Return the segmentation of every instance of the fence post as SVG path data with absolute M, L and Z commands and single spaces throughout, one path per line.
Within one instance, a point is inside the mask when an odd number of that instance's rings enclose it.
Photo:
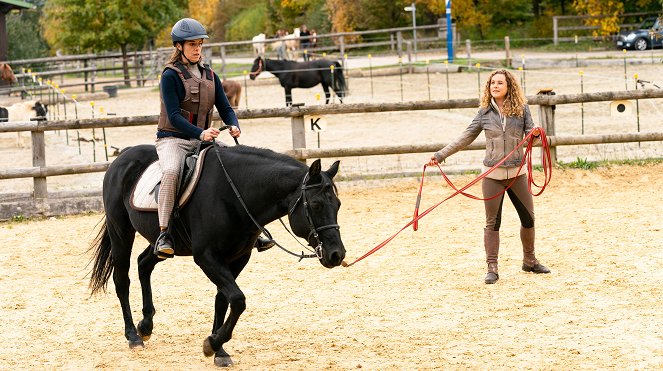
M 33 154 L 32 163 L 34 167 L 38 167 L 40 168 L 45 166 L 45 140 L 44 131 L 36 130 L 31 132 Z M 33 199 L 46 199 L 48 195 L 47 188 L 47 181 L 46 177 L 33 177 Z
M 87 85 L 88 79 L 88 74 L 87 69 L 89 64 L 88 61 L 90 60 L 86 59 L 84 60 L 84 64 L 83 66 L 86 71 L 84 72 L 84 76 L 85 90 L 87 93 L 88 89 L 88 83 Z
M 558 44 L 558 20 L 557 16 L 553 16 L 553 34 L 554 46 L 557 46 Z
M 468 64 L 468 69 L 471 69 L 472 65 L 471 56 L 471 41 L 470 39 L 466 39 L 466 49 Z
M 226 58 L 226 52 L 225 45 L 222 45 L 220 48 L 220 55 L 222 64 L 221 65 L 221 75 L 224 79 L 225 78 L 225 74 Z
M 505 52 L 506 56 L 505 65 L 506 68 L 511 68 L 512 61 L 510 51 L 510 40 L 509 36 L 505 36 L 504 38 L 505 48 Z
M 392 52 L 396 50 L 395 49 L 394 37 L 393 33 L 390 33 L 390 47 Z
M 305 132 L 306 132 L 304 116 L 302 115 L 298 115 L 291 118 L 291 127 L 292 133 L 293 149 L 306 148 L 306 141 Z
M 408 41 L 406 41 L 406 46 L 408 61 L 408 73 L 411 74 L 413 73 L 412 54 L 412 42 Z
M 93 70 L 91 73 L 91 93 L 95 93 L 95 89 L 96 71 L 96 60 L 97 59 L 93 58 L 89 61 L 91 62 L 90 64 L 93 69 Z
M 345 54 L 345 48 L 344 37 L 342 34 L 340 37 L 339 35 L 338 42 L 339 40 L 340 54 L 342 59 Z M 344 66 L 345 68 L 345 65 Z
M 402 57 L 402 53 L 403 47 L 402 49 L 403 39 L 401 31 L 397 31 L 397 53 L 399 57 Z
M 554 116 L 555 106 L 545 105 L 541 104 L 539 107 L 539 115 L 541 123 L 542 128 L 544 129 L 547 136 L 550 137 L 555 135 L 555 125 Z M 551 161 L 553 165 L 557 162 L 556 147 L 550 146 Z M 542 89 L 536 95 L 555 95 L 555 92 L 550 89 Z

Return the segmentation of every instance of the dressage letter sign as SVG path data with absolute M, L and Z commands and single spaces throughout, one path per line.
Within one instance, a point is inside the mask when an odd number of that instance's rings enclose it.
M 310 116 L 309 118 L 310 126 L 310 130 L 318 132 L 323 131 L 326 129 L 326 121 L 320 116 Z

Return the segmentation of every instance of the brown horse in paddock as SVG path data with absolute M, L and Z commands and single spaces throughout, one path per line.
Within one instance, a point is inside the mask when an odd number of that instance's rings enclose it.
M 18 81 L 9 64 L 4 63 L 0 63 L 0 85 L 7 85 L 16 84 Z
M 222 83 L 223 89 L 229 101 L 230 105 L 234 108 L 238 108 L 239 106 L 242 88 L 240 83 L 236 81 L 223 79 Z

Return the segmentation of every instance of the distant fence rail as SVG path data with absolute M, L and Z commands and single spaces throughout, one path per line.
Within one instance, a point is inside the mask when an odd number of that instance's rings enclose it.
M 156 82 L 169 56 L 172 52 L 173 48 L 158 48 L 148 51 L 135 51 L 127 53 L 125 61 L 121 53 L 86 54 L 8 61 L 0 63 L 10 63 L 22 87 L 2 87 L 2 91 L 11 92 L 25 90 L 25 85 L 33 85 L 35 79 L 42 78 L 52 78 L 76 75 L 83 78 L 82 82 L 65 83 L 61 82 L 60 87 L 84 86 L 85 91 L 95 92 L 95 86 L 123 82 L 129 86 L 132 81 L 143 85 L 148 81 Z M 446 23 L 428 25 L 363 31 L 322 34 L 315 36 L 320 45 L 308 48 L 310 53 L 338 52 L 342 58 L 348 51 L 372 47 L 382 47 L 401 56 L 406 53 L 414 40 L 410 37 L 413 31 L 424 34 L 416 40 L 419 45 L 437 45 L 438 50 L 446 46 Z M 205 43 L 203 50 L 204 60 L 211 61 L 216 54 L 221 60 L 220 75 L 229 77 L 242 75 L 244 69 L 226 66 L 226 58 L 231 54 L 241 56 L 253 56 L 252 45 L 253 41 Z M 123 64 L 127 65 L 130 76 L 112 78 L 116 74 L 124 70 Z M 281 39 L 269 38 L 262 43 L 269 44 L 282 41 Z M 102 73 L 112 73 L 111 80 L 100 79 Z M 376 40 L 354 41 L 357 37 L 376 38 Z M 299 37 L 293 40 L 301 40 L 306 38 Z
M 33 167 L 0 170 L 0 179 L 33 178 L 34 185 L 31 199 L 12 202 L 3 202 L 0 206 L 0 220 L 9 218 L 17 213 L 41 215 L 48 213 L 55 214 L 76 212 L 71 204 L 56 199 L 57 205 L 49 202 L 49 193 L 47 189 L 47 178 L 51 176 L 97 172 L 104 172 L 111 162 L 104 162 L 51 166 L 46 166 L 46 146 L 44 138 L 45 131 L 143 126 L 157 124 L 158 115 L 145 116 L 33 122 L 9 122 L 0 126 L 0 133 L 30 131 L 32 137 Z M 351 148 L 339 148 L 311 149 L 307 148 L 305 136 L 305 116 L 322 115 L 447 109 L 454 108 L 473 108 L 478 106 L 479 102 L 477 98 L 448 100 L 374 104 L 351 104 L 246 110 L 237 110 L 237 116 L 241 119 L 278 118 L 291 118 L 292 149 L 285 153 L 301 161 L 313 158 L 326 158 L 433 152 L 446 145 L 446 143 L 437 143 L 421 145 L 382 146 Z M 604 92 L 564 95 L 537 95 L 528 97 L 529 105 L 539 105 L 541 124 L 549 135 L 553 160 L 556 161 L 555 146 L 586 144 L 663 141 L 663 132 L 645 132 L 618 134 L 556 136 L 553 109 L 555 105 L 621 100 L 663 98 L 663 89 L 644 89 L 646 90 Z M 85 202 L 79 203 L 81 208 L 100 209 L 100 199 L 94 197 Z M 466 148 L 470 150 L 486 148 L 484 143 L 475 143 Z M 216 114 L 213 120 L 220 120 Z

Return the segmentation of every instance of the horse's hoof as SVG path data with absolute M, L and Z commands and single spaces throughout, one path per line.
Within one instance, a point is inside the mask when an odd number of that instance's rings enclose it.
M 230 357 L 229 356 L 226 356 L 222 357 L 215 357 L 214 362 L 215 365 L 219 367 L 229 367 L 233 366 L 233 363 Z
M 203 344 L 203 352 L 206 357 L 210 357 L 215 354 L 215 351 L 212 346 L 210 340 L 208 336 L 204 341 Z
M 127 342 L 129 343 L 129 348 L 132 349 L 143 349 L 144 347 L 144 345 L 143 340 L 139 339 L 137 340 Z
M 137 329 L 137 333 L 141 338 L 144 341 L 146 341 L 150 339 L 151 335 L 151 331 L 147 331 L 147 330 L 143 328 L 144 326 L 143 320 L 138 323 Z

